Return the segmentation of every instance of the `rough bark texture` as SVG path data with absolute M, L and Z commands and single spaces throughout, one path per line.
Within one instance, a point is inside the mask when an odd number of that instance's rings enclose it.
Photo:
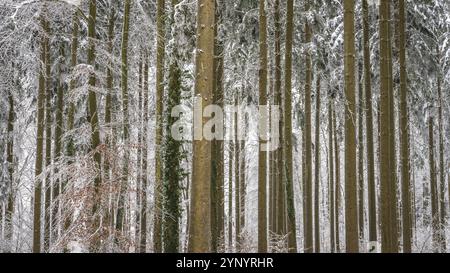
M 356 137 L 355 114 L 355 55 L 354 8 L 355 10 L 354 0 L 344 0 L 344 66 L 345 88 L 346 105 L 345 110 L 345 198 L 345 211 L 346 249 L 347 253 L 352 253 L 359 252 L 358 226 L 357 197 L 357 183 L 355 170 L 356 168 Z
M 210 208 L 211 200 L 210 196 L 211 178 L 211 168 L 210 164 L 211 156 L 211 142 L 204 139 L 200 140 L 194 140 L 193 145 L 193 159 L 191 197 L 191 203 L 189 237 L 189 244 L 188 251 L 194 253 L 211 251 L 211 229 Z M 214 34 L 215 0 L 198 0 L 197 36 L 196 71 L 196 81 L 195 88 L 197 101 L 202 104 L 201 110 L 211 104 L 212 97 L 214 70 Z M 194 115 L 194 120 L 199 120 L 197 126 L 203 126 L 207 122 L 207 118 L 197 117 L 198 113 Z M 197 127 L 193 130 L 199 130 Z

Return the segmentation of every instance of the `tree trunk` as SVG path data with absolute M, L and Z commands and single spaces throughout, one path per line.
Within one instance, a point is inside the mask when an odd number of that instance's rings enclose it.
M 162 253 L 162 209 L 161 211 L 162 203 L 162 156 L 161 149 L 163 130 L 162 126 L 163 98 L 164 88 L 163 84 L 164 80 L 164 70 L 165 48 L 165 0 L 157 0 L 157 44 L 156 77 L 156 129 L 155 152 L 155 173 L 154 196 L 154 205 L 155 209 L 154 216 L 153 239 L 153 244 L 154 252 L 158 253 Z
M 439 205 L 438 186 L 437 188 L 436 173 L 435 161 L 434 150 L 434 121 L 432 117 L 430 117 L 429 122 L 429 158 L 430 178 L 431 200 L 431 216 L 432 220 L 431 221 L 433 238 L 432 243 L 433 250 L 437 253 L 439 252 L 440 244 L 440 224 Z
M 128 184 L 128 180 L 129 148 L 129 130 L 130 126 L 129 121 L 128 74 L 128 49 L 129 27 L 130 16 L 131 0 L 125 0 L 124 5 L 124 19 L 122 32 L 121 55 L 121 76 L 122 98 L 123 126 L 124 159 L 122 177 L 117 209 L 116 222 L 116 233 L 115 237 L 116 243 L 120 245 L 120 236 L 122 236 L 124 225 L 125 206 Z
M 149 111 L 149 85 L 148 81 L 149 67 L 149 57 L 147 51 L 145 51 L 144 56 L 143 79 L 143 136 L 142 141 L 143 145 L 142 150 L 142 165 L 141 190 L 140 223 L 140 236 L 139 253 L 146 253 L 147 239 L 147 201 L 148 179 L 148 133 Z
M 335 236 L 336 242 L 336 252 L 340 254 L 340 210 L 341 197 L 340 174 L 340 148 L 338 136 L 337 119 L 336 112 L 334 107 L 332 107 L 333 113 L 333 129 L 334 133 L 335 161 L 335 209 L 335 222 L 336 238 Z
M 359 234 L 359 238 L 363 243 L 365 240 L 364 236 L 365 226 L 365 199 L 364 194 L 365 190 L 364 183 L 364 143 L 363 132 L 364 134 L 363 125 L 363 119 L 364 99 L 362 83 L 362 75 L 363 71 L 362 66 L 362 61 L 358 60 L 358 107 L 357 105 L 358 112 L 358 169 L 357 186 L 358 184 L 358 218 Z
M 353 118 L 356 109 L 355 104 L 355 51 L 354 20 L 354 0 L 344 0 L 344 49 L 345 55 L 344 59 L 345 91 L 346 102 L 345 113 L 345 202 L 345 216 L 346 238 L 346 249 L 347 253 L 354 253 L 359 252 L 358 226 L 357 197 L 357 185 L 355 169 L 356 169 L 356 128 Z
M 14 179 L 14 132 L 15 112 L 13 90 L 8 91 L 8 102 L 9 106 L 7 128 L 7 136 L 6 155 L 7 167 L 8 171 L 9 183 L 8 203 L 6 208 L 5 217 L 5 226 L 4 228 L 5 238 L 8 244 L 10 244 L 10 250 L 12 253 L 12 241 L 14 228 L 13 223 L 14 210 L 15 202 L 15 192 L 16 194 Z M 15 78 L 14 81 L 15 87 L 19 87 L 18 79 Z M 0 214 L 4 213 L 0 205 Z M 0 217 L 0 228 L 2 227 L 1 216 Z
M 285 135 L 284 142 L 285 146 L 284 149 L 285 155 L 283 167 L 284 172 L 282 177 L 286 180 L 285 182 L 286 192 L 285 196 L 286 201 L 287 221 L 288 249 L 290 253 L 296 253 L 297 251 L 296 228 L 293 181 L 293 163 L 292 140 L 292 51 L 293 43 L 294 21 L 294 0 L 287 0 L 286 23 L 286 44 L 285 51 L 286 49 L 285 62 L 285 103 L 284 107 L 285 119 Z
M 57 93 L 56 120 L 55 134 L 54 151 L 54 155 L 55 161 L 60 160 L 62 155 L 62 145 L 64 130 L 64 121 L 63 117 L 64 107 L 64 91 L 62 75 L 63 73 L 63 60 L 59 65 Z M 52 220 L 51 224 L 52 236 L 52 242 L 56 242 L 58 235 L 58 214 L 61 202 L 59 199 L 60 191 L 61 190 L 60 185 L 61 182 L 59 178 L 54 181 L 52 192 L 52 197 L 53 201 L 52 208 Z M 63 44 L 60 49 L 60 56 L 61 60 L 65 59 L 65 49 Z M 59 170 L 55 169 L 55 174 L 57 174 Z
M 441 252 L 444 253 L 446 252 L 446 236 L 445 232 L 446 220 L 445 222 L 446 216 L 445 191 L 445 180 L 444 157 L 445 150 L 444 147 L 444 135 L 443 112 L 443 103 L 441 85 L 441 72 L 440 61 L 438 61 L 437 81 L 438 95 L 438 123 L 439 145 L 439 160 L 440 188 L 439 194 L 440 204 L 440 242 Z M 440 52 L 438 44 L 437 52 L 438 60 L 440 60 Z
M 336 246 L 335 215 L 336 210 L 335 206 L 335 202 L 334 179 L 334 173 L 333 150 L 334 152 L 333 145 L 333 98 L 330 96 L 328 99 L 328 132 L 329 130 L 328 138 L 329 142 L 328 145 L 329 150 L 328 154 L 329 158 L 329 189 L 328 187 L 329 195 L 329 211 L 330 233 L 330 252 L 333 253 L 336 251 Z
M 51 35 L 50 30 L 50 24 L 46 19 L 44 28 L 45 36 L 44 40 L 46 49 L 45 52 L 45 80 L 46 98 L 45 121 L 45 184 L 44 223 L 44 237 L 43 248 L 44 252 L 48 252 L 50 247 L 51 219 L 50 209 L 51 205 L 51 191 L 52 187 L 51 162 L 52 148 L 51 150 L 52 136 L 52 99 L 53 95 L 52 89 L 51 64 L 51 48 L 49 35 Z
M 235 234 L 236 252 L 238 252 L 240 248 L 241 225 L 240 222 L 241 217 L 240 216 L 241 213 L 240 208 L 240 174 L 239 176 L 240 170 L 240 148 L 238 136 L 239 122 L 238 115 L 235 115 L 235 121 L 234 123 L 235 127 L 235 131 L 234 144 L 233 142 L 235 153 L 235 162 L 234 166 L 235 170 Z M 237 93 L 235 96 L 235 106 L 239 106 L 239 96 Z
M 374 145 L 373 132 L 372 92 L 371 87 L 371 70 L 370 45 L 369 10 L 367 0 L 363 0 L 363 25 L 364 47 L 364 77 L 365 91 L 366 131 L 367 159 L 368 188 L 369 224 L 369 242 L 377 242 L 377 217 L 376 198 L 375 175 Z
M 95 164 L 100 170 L 94 180 L 94 187 L 92 216 L 91 230 L 94 231 L 99 230 L 101 221 L 101 208 L 100 204 L 101 200 L 101 187 L 102 183 L 101 170 L 101 152 L 98 150 L 101 143 L 100 137 L 98 113 L 97 106 L 97 97 L 94 88 L 96 84 L 96 78 L 93 72 L 89 76 L 88 86 L 89 84 L 88 107 L 89 119 L 91 126 L 91 150 L 93 153 Z M 95 62 L 96 54 L 95 50 L 96 28 L 96 17 L 97 9 L 95 0 L 91 0 L 89 3 L 88 37 L 87 64 L 95 70 Z M 95 234 L 90 246 L 91 252 L 97 251 L 100 247 L 101 240 Z
M 213 252 L 216 252 L 224 246 L 224 164 L 224 144 L 223 139 L 216 139 L 212 141 L 212 156 L 211 165 L 212 169 L 211 186 L 211 205 L 212 247 Z M 222 37 L 218 36 L 219 27 L 222 23 L 222 15 L 224 7 L 224 2 L 220 0 L 216 2 L 218 6 L 215 11 L 215 17 L 214 34 L 215 38 L 214 51 L 214 94 L 213 96 L 214 104 L 220 106 L 223 110 L 224 88 L 224 42 Z
M 211 198 L 210 194 L 211 174 L 211 142 L 202 138 L 202 140 L 195 139 L 193 143 L 193 175 L 191 191 L 191 203 L 189 237 L 189 244 L 188 251 L 194 253 L 211 251 L 211 231 L 210 206 Z M 212 102 L 213 79 L 214 75 L 213 67 L 214 63 L 214 34 L 215 0 L 198 0 L 197 43 L 196 68 L 196 82 L 195 86 L 197 103 L 201 105 L 201 111 Z M 201 113 L 194 113 L 194 119 L 199 123 L 194 130 L 198 131 L 202 130 L 203 126 L 208 120 L 202 117 Z
M 71 45 L 71 53 L 70 68 L 72 73 L 78 61 L 77 59 L 78 47 L 79 25 L 79 11 L 76 11 L 73 16 L 72 38 Z M 62 212 L 62 229 L 64 235 L 69 230 L 72 220 L 72 211 L 69 207 L 66 201 L 63 201 L 61 212 Z M 74 129 L 75 111 L 75 104 L 72 100 L 68 105 L 67 124 L 67 131 L 69 132 Z M 68 165 L 72 164 L 75 153 L 74 141 L 73 137 L 69 137 L 67 141 L 66 152 L 68 159 Z M 69 191 L 68 186 L 68 180 L 64 179 L 61 187 L 61 192 L 65 194 Z M 72 78 L 69 83 L 69 88 L 68 92 L 71 92 L 75 87 L 75 82 Z M 67 246 L 66 244 L 64 251 L 67 252 Z
M 37 123 L 36 146 L 35 171 L 34 191 L 33 214 L 33 253 L 41 253 L 41 222 L 42 180 L 41 176 L 43 168 L 43 151 L 44 137 L 45 115 L 45 67 L 40 67 L 38 87 L 37 110 Z M 41 53 L 40 51 L 41 64 L 45 64 L 45 55 L 46 47 L 45 38 L 41 36 Z M 41 11 L 40 19 L 41 23 L 41 27 L 45 29 L 46 21 L 44 11 Z
M 267 253 L 267 192 L 266 194 L 267 186 L 267 172 L 266 168 L 267 160 L 267 152 L 263 147 L 267 146 L 267 141 L 265 139 L 261 139 L 262 134 L 267 134 L 267 116 L 260 113 L 259 128 L 259 134 L 260 138 L 259 142 L 258 163 L 258 237 L 258 253 Z M 262 106 L 267 105 L 267 67 L 268 63 L 267 42 L 267 27 L 265 5 L 265 0 L 260 0 L 259 3 L 259 60 L 259 105 Z
M 399 18 L 398 22 L 399 42 L 400 79 L 400 110 L 401 158 L 402 203 L 403 213 L 402 212 L 403 232 L 403 251 L 409 254 L 412 250 L 411 246 L 412 234 L 412 223 L 411 200 L 410 178 L 409 141 L 409 123 L 408 96 L 407 81 L 406 58 L 406 23 L 405 0 L 399 0 Z
M 306 210 L 304 213 L 306 217 L 305 244 L 304 248 L 306 253 L 312 253 L 314 249 L 313 240 L 313 218 L 312 195 L 312 143 L 311 136 L 312 132 L 311 125 L 311 99 L 312 77 L 312 72 L 311 53 L 307 51 L 306 54 L 306 68 L 305 91 L 305 114 L 306 118 L 305 123 L 305 163 L 305 206 Z M 312 31 L 308 21 L 305 18 L 305 43 L 308 44 L 312 41 Z M 309 12 L 310 6 L 310 2 L 307 0 L 305 10 Z
M 395 218 L 397 208 L 395 200 L 396 200 L 396 179 L 392 176 L 395 171 L 393 168 L 393 163 L 395 156 L 392 149 L 393 132 L 391 131 L 392 119 L 393 116 L 391 112 L 393 104 L 392 99 L 391 68 L 390 61 L 391 52 L 389 23 L 390 13 L 390 3 L 386 0 L 381 0 L 380 5 L 380 75 L 381 79 L 380 92 L 380 160 L 381 218 L 382 252 L 398 252 L 396 216 Z
M 317 76 L 316 104 L 315 129 L 315 177 L 314 182 L 315 180 L 314 191 L 314 221 L 315 249 L 315 253 L 321 253 L 320 244 L 320 188 L 321 190 L 320 183 L 320 111 L 321 103 L 320 90 L 321 88 L 320 83 L 321 79 L 318 71 Z

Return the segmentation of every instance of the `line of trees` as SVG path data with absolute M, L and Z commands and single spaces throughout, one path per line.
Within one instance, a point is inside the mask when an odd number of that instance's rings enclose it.
M 412 3 L 401 0 L 359 1 L 261 0 L 255 1 L 191 0 L 119 1 L 105 0 L 16 2 L 8 0 L 1 4 L 0 62 L 4 68 L 0 75 L 0 133 L 0 250 L 6 252 L 217 252 L 386 252 L 446 252 L 448 245 L 448 214 L 450 195 L 448 162 L 450 61 L 450 5 L 444 1 L 429 3 Z M 255 121 L 251 115 L 202 115 L 210 105 L 260 106 L 271 105 L 267 113 Z M 209 125 L 212 118 L 228 125 L 226 130 L 213 126 L 216 139 L 175 139 L 173 130 L 186 130 L 194 120 L 193 133 Z M 278 113 L 279 147 L 272 151 L 263 150 L 271 142 L 261 137 L 256 143 L 251 136 L 257 132 L 273 131 L 272 113 Z M 186 112 L 174 113 L 178 105 L 183 105 Z M 232 135 L 231 141 L 223 141 L 225 135 Z

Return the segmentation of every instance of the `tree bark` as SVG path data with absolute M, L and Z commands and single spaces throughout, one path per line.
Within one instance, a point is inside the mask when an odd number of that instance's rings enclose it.
M 312 143 L 311 136 L 312 132 L 311 125 L 311 99 L 312 77 L 312 70 L 311 55 L 308 50 L 306 53 L 306 68 L 305 91 L 305 114 L 306 118 L 305 123 L 305 178 L 305 206 L 306 210 L 304 213 L 306 217 L 305 244 L 304 248 L 306 253 L 312 253 L 314 249 L 313 240 L 313 216 L 312 193 Z M 312 41 L 312 31 L 308 21 L 305 18 L 305 43 L 308 44 Z M 310 6 L 310 1 L 308 0 L 306 2 L 305 10 L 309 12 Z
M 366 133 L 367 157 L 368 190 L 369 222 L 369 242 L 377 242 L 377 215 L 376 198 L 375 175 L 374 145 L 373 132 L 373 113 L 372 109 L 373 105 L 372 100 L 371 75 L 370 43 L 369 10 L 367 0 L 363 0 L 363 25 L 364 47 L 364 79 L 365 89 Z
M 211 156 L 211 142 L 204 139 L 200 140 L 194 140 L 193 145 L 193 175 L 191 191 L 191 203 L 189 237 L 189 244 L 188 251 L 194 253 L 211 251 L 211 223 L 210 214 L 211 194 L 210 190 L 211 178 L 211 168 L 210 164 Z M 201 103 L 201 112 L 206 107 L 211 104 L 212 100 L 213 81 L 214 73 L 213 69 L 214 63 L 214 32 L 215 0 L 198 0 L 197 36 L 196 77 L 196 82 L 195 86 L 197 103 Z M 201 124 L 198 124 L 202 129 L 207 120 L 206 118 L 198 117 L 194 113 L 194 120 L 198 119 Z M 197 127 L 193 130 L 199 130 Z
M 164 88 L 163 84 L 164 80 L 164 70 L 165 48 L 165 0 L 158 0 L 157 3 L 157 44 L 156 77 L 156 129 L 155 152 L 155 173 L 154 196 L 154 205 L 155 209 L 154 216 L 153 239 L 153 244 L 154 252 L 158 253 L 162 253 L 162 172 L 162 158 L 161 149 L 163 129 L 162 126 L 163 98 Z
M 344 64 L 345 86 L 346 107 L 345 108 L 345 181 L 345 216 L 346 238 L 346 249 L 347 253 L 354 253 L 359 252 L 358 226 L 357 197 L 357 183 L 355 170 L 356 168 L 356 130 L 354 121 L 355 109 L 355 51 L 354 20 L 354 0 L 344 0 Z
M 268 248 L 267 243 L 267 192 L 266 194 L 267 186 L 267 172 L 266 168 L 267 160 L 267 151 L 262 148 L 267 145 L 267 141 L 265 139 L 261 139 L 262 134 L 267 134 L 267 123 L 266 116 L 260 113 L 259 128 L 259 134 L 260 138 L 259 142 L 258 163 L 258 237 L 258 253 L 266 253 Z M 265 0 L 260 0 L 259 3 L 259 79 L 259 105 L 262 106 L 267 105 L 267 67 L 268 63 L 267 42 L 267 27 L 265 5 Z
M 412 222 L 411 201 L 410 176 L 409 127 L 408 93 L 407 84 L 406 53 L 406 21 L 405 0 L 399 0 L 399 18 L 398 22 L 399 42 L 400 79 L 400 129 L 401 162 L 402 200 L 403 213 L 402 214 L 403 252 L 408 253 L 412 252 Z

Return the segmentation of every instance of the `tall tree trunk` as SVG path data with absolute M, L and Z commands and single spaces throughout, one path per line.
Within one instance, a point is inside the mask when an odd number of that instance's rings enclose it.
M 409 131 L 408 95 L 407 82 L 406 57 L 406 23 L 405 0 L 399 0 L 399 18 L 398 22 L 399 42 L 400 79 L 400 111 L 401 157 L 402 202 L 403 214 L 402 212 L 403 250 L 406 254 L 412 251 L 411 247 L 412 233 L 412 222 L 411 201 L 410 176 Z
M 259 146 L 258 159 L 258 202 L 258 253 L 267 253 L 267 202 L 267 172 L 266 168 L 267 160 L 267 152 L 263 147 L 267 146 L 267 141 L 265 138 L 261 139 L 262 134 L 267 134 L 268 127 L 267 124 L 267 116 L 260 113 L 259 128 L 259 134 L 260 138 L 258 148 Z M 265 0 L 259 0 L 259 58 L 259 107 L 267 105 L 267 75 L 268 77 L 267 68 L 268 64 L 267 33 L 267 27 L 265 5 Z
M 446 253 L 446 236 L 445 232 L 446 220 L 445 222 L 446 216 L 445 191 L 445 180 L 444 157 L 445 150 L 444 147 L 443 106 L 444 103 L 442 98 L 441 81 L 440 51 L 439 44 L 437 49 L 438 65 L 437 78 L 438 100 L 438 123 L 439 145 L 439 170 L 440 183 L 439 187 L 440 189 L 439 193 L 440 205 L 440 242 L 441 252 Z
M 241 140 L 240 142 L 239 140 L 240 152 L 240 159 L 239 184 L 240 182 L 239 188 L 240 194 L 239 192 L 240 200 L 240 224 L 241 234 L 240 239 L 242 244 L 244 242 L 243 234 L 242 233 L 245 227 L 246 223 L 246 178 L 247 180 L 246 173 L 246 142 L 245 140 Z M 247 122 L 244 116 L 244 128 L 247 128 Z
M 393 169 L 393 163 L 395 156 L 392 148 L 393 132 L 391 131 L 392 119 L 392 93 L 390 55 L 391 57 L 390 32 L 389 20 L 390 16 L 390 3 L 386 0 L 381 0 L 380 5 L 380 75 L 381 79 L 380 92 L 380 126 L 380 143 L 380 160 L 381 218 L 382 252 L 398 252 L 398 237 L 396 225 L 397 218 L 395 217 L 397 208 L 396 203 L 396 186 L 396 178 L 392 175 L 396 173 Z
M 336 238 L 335 236 L 336 242 L 336 252 L 340 254 L 340 220 L 341 196 L 340 173 L 340 148 L 338 136 L 337 119 L 336 112 L 334 107 L 332 107 L 333 113 L 333 130 L 334 134 L 335 162 L 335 192 L 335 222 Z
M 357 197 L 357 183 L 355 170 L 356 168 L 356 127 L 354 122 L 355 106 L 355 57 L 354 12 L 355 9 L 354 0 L 344 0 L 344 49 L 345 55 L 344 59 L 345 91 L 346 102 L 345 113 L 345 202 L 345 216 L 346 238 L 346 249 L 347 253 L 352 253 L 359 252 L 358 226 Z
M 376 197 L 375 174 L 374 146 L 373 131 L 372 93 L 371 86 L 371 70 L 370 47 L 369 9 L 367 0 L 363 0 L 363 25 L 364 47 L 364 77 L 365 91 L 366 131 L 367 159 L 368 189 L 369 223 L 369 242 L 377 242 L 377 218 Z
M 281 17 L 280 8 L 280 0 L 275 0 L 274 7 L 275 41 L 275 83 L 274 100 L 274 104 L 278 106 L 281 110 L 282 106 L 281 97 L 282 99 L 281 82 L 281 74 L 282 70 L 281 65 L 281 22 L 280 15 Z M 274 192 L 274 198 L 275 206 L 274 218 L 275 234 L 281 236 L 282 234 L 282 221 L 280 221 L 281 207 L 280 193 L 282 192 L 282 182 L 281 177 L 280 168 L 282 152 L 282 148 L 280 146 L 274 153 L 275 162 L 274 171 L 274 182 L 275 187 Z M 280 134 L 280 141 L 282 138 L 282 123 L 279 124 Z M 281 123 L 282 117 L 282 113 L 279 117 Z
M 41 253 L 41 222 L 42 180 L 41 176 L 43 168 L 43 159 L 45 116 L 45 67 L 40 67 L 39 75 L 38 88 L 37 111 L 37 123 L 36 146 L 35 171 L 34 190 L 33 215 L 33 253 Z M 45 33 L 43 33 L 41 39 L 41 46 L 40 53 L 41 63 L 45 65 L 45 57 L 46 45 L 44 37 Z M 45 11 L 41 11 L 40 17 L 41 27 L 45 29 L 46 22 L 45 17 Z
M 202 138 L 202 140 L 195 139 L 193 143 L 193 181 L 191 189 L 191 203 L 189 237 L 189 244 L 188 251 L 194 253 L 211 251 L 211 223 L 210 206 L 211 198 L 210 194 L 211 174 L 211 168 L 210 164 L 211 156 L 211 142 Z M 213 81 L 214 73 L 213 69 L 214 61 L 214 48 L 215 0 L 198 0 L 197 39 L 196 72 L 196 82 L 195 86 L 197 103 L 201 105 L 199 111 L 211 104 L 212 100 Z M 201 113 L 194 113 L 194 119 L 197 123 L 194 129 L 197 133 L 193 134 L 197 136 L 208 119 L 202 117 Z
M 234 125 L 235 127 L 235 131 L 234 144 L 233 142 L 235 153 L 235 160 L 234 164 L 235 174 L 235 228 L 235 234 L 236 252 L 239 251 L 240 247 L 241 225 L 240 222 L 241 217 L 240 216 L 241 213 L 240 208 L 240 179 L 240 148 L 238 136 L 239 124 L 239 119 L 238 115 L 235 115 Z M 239 94 L 235 94 L 235 106 L 239 107 Z
M 393 43 L 392 32 L 391 13 L 389 10 L 388 17 L 388 42 L 389 46 L 388 55 L 389 81 L 389 116 L 390 120 L 389 125 L 390 135 L 390 164 L 391 178 L 393 182 L 390 185 L 390 204 L 391 202 L 390 211 L 390 221 L 392 233 L 392 238 L 391 242 L 393 251 L 398 253 L 399 243 L 399 236 L 400 230 L 397 228 L 399 227 L 397 193 L 398 189 L 397 184 L 398 180 L 397 169 L 396 137 L 395 130 L 396 130 L 395 119 L 396 116 L 395 111 L 395 101 L 393 75 L 393 46 L 390 45 L 395 44 L 395 39 Z M 390 5 L 389 8 L 390 11 Z
M 94 231 L 99 230 L 101 221 L 101 208 L 100 204 L 101 200 L 101 187 L 102 183 L 101 168 L 101 161 L 102 163 L 101 153 L 99 149 L 101 142 L 100 138 L 99 123 L 97 105 L 97 97 L 94 88 L 96 84 L 96 78 L 93 72 L 89 76 L 88 86 L 89 84 L 88 107 L 89 119 L 91 126 L 91 150 L 93 154 L 96 167 L 100 169 L 94 180 L 94 186 L 92 216 L 93 222 L 91 228 Z M 95 50 L 96 28 L 96 18 L 97 8 L 95 0 L 91 0 L 89 3 L 88 32 L 87 64 L 95 70 L 95 64 L 96 54 Z M 100 247 L 100 238 L 95 234 L 90 246 L 91 252 L 97 251 Z
M 292 140 L 292 51 L 293 43 L 294 21 L 294 0 L 287 0 L 286 22 L 286 26 L 285 67 L 286 65 L 285 74 L 285 103 L 284 107 L 285 119 L 285 137 L 284 141 L 285 147 L 284 146 L 285 157 L 283 169 L 284 171 L 282 176 L 285 180 L 286 194 L 286 201 L 287 219 L 288 249 L 290 253 L 297 253 L 296 227 L 294 197 L 293 176 L 293 163 Z
M 154 252 L 158 253 L 162 252 L 162 172 L 162 156 L 161 149 L 163 129 L 162 126 L 163 98 L 164 88 L 163 84 L 164 80 L 164 70 L 165 48 L 165 0 L 157 0 L 157 45 L 156 76 L 156 129 L 155 152 L 155 173 L 154 196 L 154 205 L 155 209 L 154 216 L 153 239 L 153 244 Z
M 330 233 L 330 252 L 333 253 L 336 251 L 336 239 L 335 214 L 336 210 L 335 205 L 335 198 L 334 181 L 335 183 L 334 177 L 334 173 L 333 150 L 334 152 L 333 145 L 333 99 L 331 95 L 328 99 L 328 132 L 329 130 L 328 138 L 329 142 L 328 145 L 329 150 L 328 154 L 329 158 L 329 189 L 328 187 L 329 195 L 329 211 Z
M 232 213 L 233 205 L 233 185 L 232 187 L 233 179 L 233 165 L 234 145 L 232 141 L 227 142 L 229 147 L 228 156 L 229 160 L 228 169 L 228 251 L 232 253 L 233 235 L 233 211 Z M 233 116 L 230 121 L 230 127 L 233 126 Z
M 138 129 L 138 134 L 137 157 L 137 171 L 136 188 L 135 221 L 135 252 L 138 253 L 140 252 L 140 228 L 141 214 L 140 216 L 142 202 L 141 198 L 141 194 L 142 170 L 142 162 L 143 156 L 142 151 L 145 144 L 143 141 L 144 118 L 143 114 L 144 110 L 143 105 L 144 90 L 143 85 L 143 75 L 144 57 L 141 51 L 140 53 L 138 65 Z
M 181 186 L 183 175 L 183 169 L 181 168 L 182 152 L 182 142 L 178 141 L 171 137 L 164 140 L 164 169 L 163 192 L 164 199 L 163 204 L 163 209 L 164 213 L 163 220 L 163 238 L 164 252 L 169 253 L 174 253 L 179 252 L 179 220 L 181 216 L 181 209 L 179 205 L 180 200 Z M 165 127 L 166 132 L 165 136 L 170 136 L 171 129 L 177 120 L 170 114 L 173 108 L 180 104 L 182 91 L 183 87 L 182 82 L 182 65 L 179 60 L 183 59 L 178 52 L 179 44 L 172 49 L 169 73 L 169 85 L 166 103 L 167 109 L 165 113 L 167 123 Z M 178 1 L 172 1 L 172 22 L 176 24 L 175 19 L 175 7 Z M 175 38 L 178 29 L 173 27 L 172 34 Z
M 312 69 L 311 54 L 308 50 L 306 53 L 306 68 L 305 91 L 305 114 L 306 118 L 305 123 L 305 147 L 306 145 L 305 154 L 305 183 L 304 181 L 305 189 L 305 206 L 306 210 L 304 213 L 306 217 L 305 244 L 304 248 L 306 253 L 312 253 L 314 249 L 313 240 L 313 217 L 312 194 L 312 143 L 311 136 L 312 132 L 311 125 L 311 99 L 312 77 Z M 312 31 L 308 21 L 305 18 L 305 43 L 308 44 L 312 41 Z M 306 0 L 305 9 L 308 13 L 310 9 L 310 1 Z
M 79 24 L 79 11 L 77 10 L 73 16 L 72 31 L 71 52 L 70 69 L 72 74 L 78 60 L 77 61 L 78 48 Z M 70 209 L 66 200 L 63 200 L 62 209 L 61 207 L 62 217 L 62 231 L 64 235 L 69 229 L 72 222 L 72 210 Z M 71 100 L 68 107 L 67 122 L 67 131 L 70 132 L 74 129 L 75 111 L 75 103 Z M 73 164 L 73 158 L 75 154 L 74 139 L 73 137 L 69 137 L 67 141 L 66 152 L 68 159 L 68 165 Z M 65 194 L 69 191 L 68 186 L 68 180 L 64 178 L 61 188 L 61 192 Z M 68 92 L 71 92 L 75 87 L 75 80 L 71 79 L 69 83 Z M 66 244 L 63 249 L 66 253 L 68 250 Z
M 8 112 L 7 133 L 6 157 L 8 174 L 9 180 L 9 186 L 8 201 L 5 214 L 5 224 L 4 228 L 5 238 L 8 244 L 10 244 L 9 250 L 12 252 L 12 241 L 14 228 L 13 221 L 15 201 L 15 192 L 16 192 L 14 180 L 14 133 L 15 111 L 15 106 L 13 93 L 14 89 L 13 89 L 8 92 L 8 100 L 9 108 Z M 18 78 L 14 80 L 15 87 L 19 88 Z M 4 213 L 0 206 L 0 214 Z M 0 219 L 0 227 L 2 227 L 2 223 Z
M 212 244 L 213 252 L 217 252 L 220 248 L 224 246 L 224 164 L 224 144 L 223 139 L 216 139 L 212 141 L 212 156 L 211 165 L 212 169 L 211 186 L 211 206 Z M 219 36 L 219 28 L 222 23 L 222 15 L 225 2 L 218 0 L 215 12 L 215 17 L 214 34 L 215 38 L 214 51 L 214 93 L 213 98 L 214 104 L 223 108 L 224 92 L 224 43 L 223 38 Z M 220 129 L 216 127 L 216 132 Z M 221 123 L 223 125 L 223 118 Z
M 440 233 L 439 229 L 440 223 L 438 190 L 436 178 L 436 172 L 434 150 L 434 119 L 430 116 L 429 123 L 429 159 L 430 179 L 431 201 L 431 221 L 433 238 L 432 243 L 433 243 L 432 247 L 435 252 L 439 252 L 440 244 L 439 239 L 440 241 Z
M 148 133 L 149 111 L 149 85 L 148 81 L 149 67 L 149 57 L 147 51 L 145 51 L 144 56 L 143 79 L 143 133 L 142 131 L 143 136 L 142 141 L 143 145 L 142 150 L 142 160 L 141 195 L 141 200 L 140 213 L 141 217 L 140 222 L 140 241 L 139 250 L 142 254 L 146 252 L 147 242 L 147 201 L 148 179 Z
M 108 208 L 106 213 L 104 222 L 110 225 L 107 230 L 108 236 L 113 230 L 112 225 L 114 218 L 113 214 L 114 206 L 112 200 L 115 196 L 112 183 L 114 179 L 112 174 L 111 167 L 113 160 L 111 154 L 115 147 L 114 130 L 112 127 L 113 115 L 112 111 L 114 107 L 113 99 L 114 93 L 113 87 L 114 83 L 113 72 L 113 62 L 112 60 L 114 52 L 114 42 L 116 17 L 117 17 L 114 5 L 111 5 L 111 9 L 109 13 L 108 24 L 108 36 L 107 49 L 110 56 L 106 70 L 106 86 L 107 92 L 105 102 L 105 125 L 108 127 L 105 142 L 106 142 L 107 152 L 110 153 L 104 160 L 104 178 L 108 186 L 108 190 L 110 191 L 108 201 Z
M 52 87 L 51 66 L 52 66 L 51 60 L 50 29 L 50 24 L 48 20 L 45 20 L 45 25 L 44 29 L 45 35 L 44 39 L 46 48 L 45 53 L 45 80 L 46 98 L 45 121 L 45 184 L 44 223 L 44 237 L 43 248 L 44 252 L 48 252 L 50 247 L 51 219 L 50 209 L 51 205 L 51 191 L 52 187 L 51 162 L 52 148 L 51 150 L 52 136 L 52 129 L 53 125 L 52 120 L 52 100 L 53 96 Z
M 130 128 L 129 119 L 128 84 L 128 50 L 129 28 L 131 0 L 125 0 L 124 5 L 124 19 L 122 33 L 121 56 L 121 76 L 122 98 L 123 124 L 123 132 L 124 154 L 124 158 L 122 178 L 120 189 L 116 219 L 116 230 L 115 241 L 119 244 L 119 237 L 124 231 L 124 225 L 125 205 L 128 185 L 128 181 L 129 147 L 129 132 Z
M 57 94 L 56 107 L 55 134 L 54 151 L 54 155 L 55 161 L 60 160 L 62 155 L 62 145 L 64 129 L 64 121 L 63 117 L 64 107 L 64 89 L 62 76 L 63 72 L 63 62 L 65 58 L 65 48 L 63 43 L 60 49 L 60 57 L 61 59 L 59 64 Z M 61 181 L 58 177 L 54 182 L 52 190 L 52 197 L 53 201 L 52 208 L 52 221 L 51 225 L 52 235 L 52 239 L 51 243 L 57 241 L 58 233 L 58 214 L 61 202 L 59 199 L 60 192 L 61 190 L 60 185 Z M 56 168 L 54 173 L 58 176 L 58 171 Z
M 321 79 L 320 73 L 318 71 L 317 76 L 316 104 L 315 129 L 315 177 L 314 182 L 315 180 L 314 191 L 314 224 L 315 246 L 315 253 L 320 253 L 320 192 L 320 188 L 321 190 L 320 183 L 320 112 L 321 102 L 320 91 L 321 87 L 320 83 Z
M 362 67 L 362 63 L 358 58 L 358 107 L 357 105 L 358 113 L 358 170 L 357 184 L 358 186 L 358 215 L 359 237 L 362 242 L 366 241 L 364 237 L 365 225 L 365 201 L 364 194 L 365 190 L 364 183 L 364 154 L 363 121 L 364 97 L 363 92 L 364 94 L 362 83 L 362 75 L 363 71 Z

